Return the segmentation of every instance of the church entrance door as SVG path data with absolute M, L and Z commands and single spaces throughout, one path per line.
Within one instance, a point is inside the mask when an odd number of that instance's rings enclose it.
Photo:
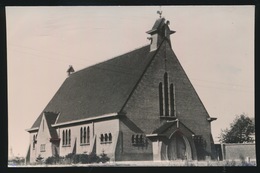
M 181 160 L 190 159 L 191 155 L 191 148 L 188 141 L 185 136 L 177 132 L 178 133 L 173 134 L 171 138 L 170 139 L 170 143 L 168 145 L 167 149 L 168 159 L 171 160 Z

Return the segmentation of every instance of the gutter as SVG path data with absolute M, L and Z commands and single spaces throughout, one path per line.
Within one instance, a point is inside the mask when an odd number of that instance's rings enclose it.
M 114 117 L 118 116 L 118 113 L 108 113 L 110 114 L 105 114 L 100 116 L 88 118 L 77 120 L 66 122 L 55 124 L 54 124 L 50 126 L 55 127 L 62 126 L 72 124 L 79 123 L 83 122 L 96 120 L 105 118 Z

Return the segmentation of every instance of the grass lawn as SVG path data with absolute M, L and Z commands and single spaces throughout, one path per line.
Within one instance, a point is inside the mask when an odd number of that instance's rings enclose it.
M 168 167 L 166 166 L 175 167 L 190 167 L 194 166 L 205 167 L 212 166 L 216 167 L 229 166 L 256 166 L 256 161 L 254 160 L 249 161 L 251 162 L 247 162 L 239 160 L 233 161 L 235 160 L 229 161 L 189 161 L 185 160 L 183 161 L 179 160 L 181 161 L 125 161 L 113 162 L 113 161 L 105 163 L 101 163 L 83 164 L 69 164 L 49 165 L 44 164 L 38 165 L 8 165 L 8 167 L 127 167 L 131 166 L 136 167 L 152 167 L 163 166 Z

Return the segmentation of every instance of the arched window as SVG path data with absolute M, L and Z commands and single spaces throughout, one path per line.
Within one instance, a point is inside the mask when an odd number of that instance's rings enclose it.
M 71 143 L 71 130 L 69 130 L 68 133 L 68 145 L 72 144 Z
M 136 143 L 135 142 L 135 135 L 132 135 L 132 144 Z
M 83 130 L 81 126 L 80 131 L 80 143 L 84 142 L 83 141 Z
M 139 137 L 140 136 L 136 135 L 135 142 L 137 145 L 139 142 Z
M 35 148 L 35 141 L 36 143 L 35 135 L 33 135 L 33 151 Z
M 62 136 L 62 145 L 65 145 L 65 131 L 63 129 Z
M 86 143 L 86 127 L 84 127 L 83 136 L 83 143 Z
M 165 106 L 165 116 L 169 116 L 169 110 L 168 95 L 168 76 L 167 71 L 164 75 L 164 92 Z
M 139 144 L 142 144 L 143 142 L 143 137 L 144 136 L 140 135 L 139 142 Z
M 163 93 L 162 82 L 160 82 L 159 85 L 159 102 L 160 116 L 163 116 Z
M 105 134 L 105 142 L 109 141 L 108 140 L 108 136 L 109 135 Z
M 68 139 L 67 141 L 68 137 L 68 130 L 66 130 L 65 133 L 65 145 L 69 144 L 68 143 Z
M 113 134 L 109 133 L 109 139 L 108 139 L 111 143 L 112 141 L 112 135 Z
M 88 125 L 87 130 L 87 143 L 90 143 L 90 129 Z
M 105 142 L 104 141 L 104 135 L 102 133 L 100 139 L 101 139 L 101 143 Z
M 171 116 L 175 116 L 175 112 L 174 114 L 175 111 L 174 102 L 174 87 L 172 83 L 170 86 L 170 102 L 171 112 Z

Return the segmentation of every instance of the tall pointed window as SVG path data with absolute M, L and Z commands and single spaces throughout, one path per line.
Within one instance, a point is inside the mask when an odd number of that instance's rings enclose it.
M 139 144 L 143 143 L 143 137 L 144 136 L 140 135 L 139 142 Z
M 108 140 L 108 136 L 106 132 L 105 137 L 105 142 L 109 141 Z
M 165 116 L 169 116 L 169 109 L 168 94 L 168 76 L 167 71 L 164 75 L 164 92 L 165 106 Z
M 163 93 L 162 82 L 160 82 L 159 85 L 159 102 L 160 116 L 163 116 Z
M 174 89 L 175 89 L 172 83 L 170 86 L 170 104 L 171 112 L 171 116 L 175 116 L 175 106 L 174 99 L 175 95 L 174 97 L 175 93 Z
M 90 129 L 88 125 L 87 130 L 87 138 L 86 143 L 90 143 Z
M 65 145 L 69 144 L 68 143 L 68 130 L 66 130 L 65 135 L 66 136 L 65 139 Z
M 63 129 L 62 136 L 62 145 L 65 145 L 65 131 Z
M 135 135 L 132 135 L 132 144 L 136 143 L 135 142 Z
M 139 142 L 139 135 L 136 135 L 135 141 L 137 145 Z
M 86 143 L 86 127 L 84 127 L 83 136 L 83 143 Z
M 109 133 L 109 138 L 108 136 L 109 140 L 108 138 L 109 142 L 112 142 L 112 135 L 113 134 Z
M 62 146 L 70 146 L 71 142 L 71 130 L 69 129 L 65 129 L 67 130 L 63 130 L 62 133 Z
M 86 129 L 86 127 L 81 127 L 80 130 L 80 144 L 85 145 L 85 144 L 89 144 L 90 142 L 90 128 L 89 125 Z
M 81 126 L 80 131 L 80 143 L 84 142 L 83 141 L 83 128 Z
M 176 119 L 176 109 L 175 100 L 176 102 L 175 95 L 175 86 L 173 83 L 169 84 L 168 74 L 169 73 L 165 72 L 163 78 L 163 84 L 161 81 L 159 84 L 159 104 L 160 116 L 161 118 L 172 119 Z
M 102 144 L 104 141 L 104 135 L 102 133 L 100 138 L 101 142 Z
M 68 145 L 72 144 L 71 143 L 71 130 L 69 128 L 68 135 Z
M 37 136 L 33 135 L 33 151 L 35 149 L 36 137 Z

